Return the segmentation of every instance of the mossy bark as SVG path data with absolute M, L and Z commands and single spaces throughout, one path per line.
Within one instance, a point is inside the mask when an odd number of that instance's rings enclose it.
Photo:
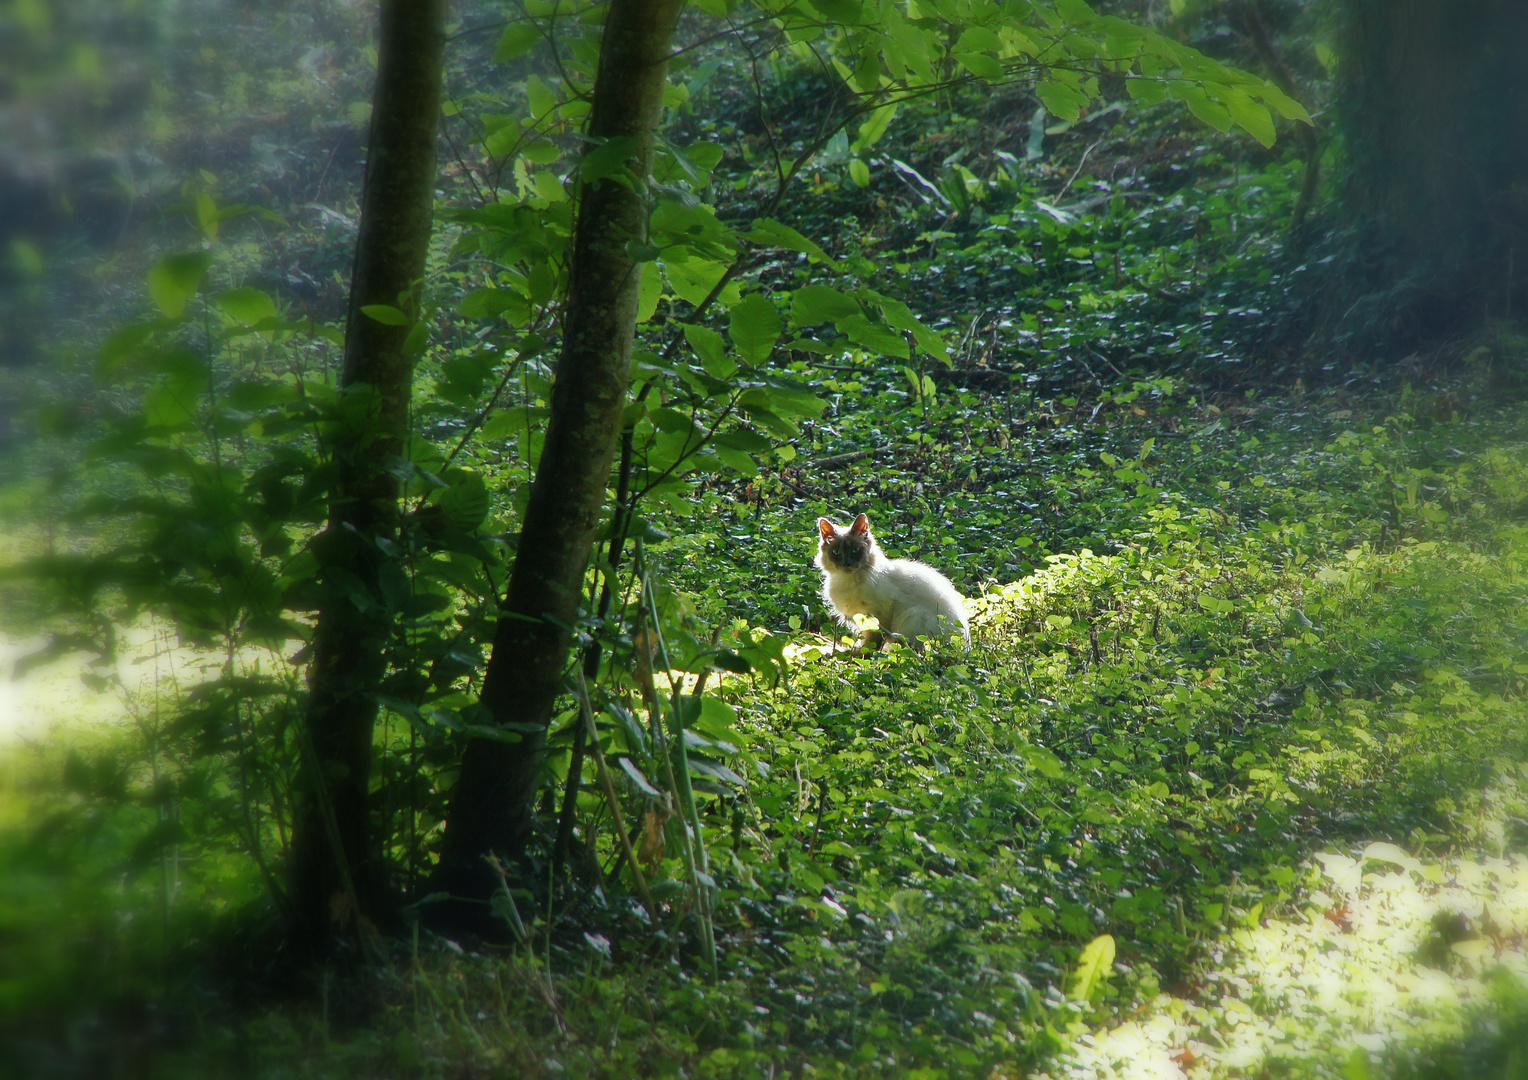
M 498 725 L 513 725 L 519 741 L 478 738 L 468 744 L 451 802 L 436 886 L 456 895 L 483 898 L 497 883 L 483 856 L 495 853 L 512 867 L 519 863 L 534 825 L 533 800 L 538 789 L 552 707 L 562 688 L 592 544 L 603 509 L 628 389 L 642 266 L 631 255 L 630 244 L 646 238 L 646 210 L 639 186 L 649 173 L 680 0 L 612 0 L 604 30 L 588 133 L 597 146 L 614 137 L 635 139 L 627 168 L 638 185 L 608 177 L 584 183 L 580 195 L 569 293 L 548 428 L 522 527 L 515 563 L 501 610 L 481 699 Z M 473 908 L 437 908 L 437 915 L 459 921 Z
M 410 326 L 384 323 L 362 313 L 362 306 L 382 305 L 411 311 L 416 305 L 432 229 L 445 32 L 446 0 L 386 0 L 381 4 L 378 67 L 359 230 L 350 291 L 340 413 L 333 448 L 336 472 L 328 527 L 313 545 L 321 564 L 322 599 L 312 644 L 308 706 L 299 734 L 300 773 L 289 870 L 293 912 L 292 940 L 299 954 L 324 953 L 337 934 L 366 940 L 369 925 L 386 920 L 381 858 L 370 830 L 369 793 L 376 692 L 385 673 L 385 651 L 393 621 L 384 585 L 399 524 L 400 485 L 395 465 L 403 453 L 415 357 L 405 349 Z

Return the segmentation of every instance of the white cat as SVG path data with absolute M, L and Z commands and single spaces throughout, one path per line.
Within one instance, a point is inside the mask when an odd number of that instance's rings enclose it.
M 888 559 L 875 541 L 866 515 L 862 513 L 847 527 L 838 526 L 825 518 L 819 518 L 820 543 L 815 563 L 823 572 L 823 596 L 843 624 L 853 630 L 855 615 L 875 617 L 882 632 L 904 639 L 913 649 L 921 651 L 921 639 L 933 639 L 958 634 L 970 648 L 968 617 L 961 595 L 947 578 L 929 565 L 910 559 Z M 874 631 L 866 631 L 863 643 L 870 648 L 880 644 Z

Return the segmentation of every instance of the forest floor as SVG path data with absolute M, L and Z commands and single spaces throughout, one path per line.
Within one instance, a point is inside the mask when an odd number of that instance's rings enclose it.
M 946 393 L 932 415 L 964 433 L 853 477 L 892 553 L 986 571 L 956 578 L 976 605 L 972 654 L 844 656 L 801 625 L 818 605 L 800 513 L 771 513 L 736 497 L 661 550 L 701 619 L 714 604 L 762 632 L 790 633 L 788 679 L 729 678 L 711 737 L 732 739 L 750 807 L 714 824 L 719 972 L 704 972 L 683 910 L 654 944 L 616 910 L 569 909 L 519 949 L 476 951 L 421 931 L 366 977 L 333 974 L 295 1004 L 260 993 L 259 877 L 247 859 L 167 827 L 141 741 L 153 691 L 77 691 L 51 702 L 56 726 L 0 745 L 0 1070 L 16 1076 L 1234 1076 L 1521 1076 L 1528 1051 L 1528 673 L 1522 603 L 1528 594 L 1528 411 L 1465 373 L 1447 395 L 1326 391 L 1212 403 L 1178 390 L 1084 423 L 1089 403 L 1015 421 L 974 394 Z M 73 683 L 61 662 L 31 673 L 21 689 Z M 872 419 L 843 407 L 834 423 L 849 441 Z M 1058 462 L 1043 456 L 1060 428 L 1075 448 Z M 1010 577 L 999 568 L 1022 558 L 1032 572 Z

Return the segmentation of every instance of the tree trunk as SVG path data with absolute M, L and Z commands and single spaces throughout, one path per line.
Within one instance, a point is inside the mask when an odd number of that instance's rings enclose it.
M 1310 102 L 1302 91 L 1292 72 L 1276 48 L 1263 16 L 1260 0 L 1235 0 L 1234 6 L 1259 58 L 1263 61 L 1273 82 L 1289 97 L 1310 110 Z M 1295 246 L 1303 246 L 1306 220 L 1318 190 L 1322 147 L 1319 130 L 1314 123 L 1295 123 L 1294 130 L 1305 166 L 1300 193 L 1291 217 L 1290 229 Z
M 385 671 L 384 651 L 394 622 L 384 578 L 394 566 L 390 552 L 398 533 L 400 484 L 392 465 L 403 452 L 415 358 L 406 347 L 410 326 L 384 323 L 362 313 L 362 306 L 385 305 L 414 313 L 432 229 L 438 125 L 445 40 L 445 0 L 382 0 L 378 65 L 360 224 L 352 276 L 341 387 L 343 420 L 333 448 L 337 474 L 328 527 L 313 545 L 321 564 L 323 598 L 312 645 L 308 708 L 299 737 L 301 764 L 289 870 L 294 911 L 293 944 L 304 955 L 324 951 L 335 933 L 365 933 L 386 916 L 381 860 L 369 827 L 369 792 L 376 692 Z
M 1521 48 L 1528 39 L 1528 5 L 1519 0 L 1344 0 L 1338 90 L 1348 163 L 1346 205 L 1358 225 L 1361 263 L 1371 295 L 1355 307 L 1347 330 L 1369 343 L 1392 338 L 1399 349 L 1523 310 L 1523 241 L 1528 235 L 1528 68 Z
M 564 334 L 547 433 L 529 500 L 510 582 L 501 609 L 481 699 L 499 725 L 514 724 L 518 742 L 479 738 L 468 743 L 451 801 L 436 888 L 479 900 L 492 892 L 496 879 L 483 860 L 489 852 L 502 856 L 511 868 L 520 863 L 534 824 L 533 800 L 538 786 L 552 706 L 561 689 L 593 538 L 600 519 L 627 394 L 642 267 L 629 254 L 628 243 L 646 238 L 646 210 L 640 193 L 608 177 L 585 183 L 581 192 Z M 627 167 L 640 179 L 649 174 L 679 0 L 612 0 L 604 30 L 588 133 L 596 144 L 624 136 L 637 140 Z M 459 905 L 435 913 L 450 922 L 476 922 L 469 913 L 482 907 Z

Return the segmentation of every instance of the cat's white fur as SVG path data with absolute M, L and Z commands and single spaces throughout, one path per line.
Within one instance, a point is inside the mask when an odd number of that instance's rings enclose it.
M 956 635 L 970 648 L 968 617 L 962 596 L 948 579 L 934 568 L 916 560 L 888 558 L 873 539 L 866 514 L 860 514 L 849 527 L 840 527 L 825 518 L 818 518 L 820 542 L 815 564 L 823 571 L 823 596 L 845 627 L 855 630 L 855 615 L 875 617 L 882 631 L 902 638 L 915 649 L 921 649 L 920 640 Z M 835 556 L 835 545 L 854 544 L 858 551 L 847 566 Z

